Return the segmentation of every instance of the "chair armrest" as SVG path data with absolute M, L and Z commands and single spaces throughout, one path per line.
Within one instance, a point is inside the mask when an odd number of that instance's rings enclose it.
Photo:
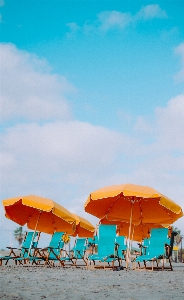
M 7 247 L 5 248 L 10 249 L 17 250 L 15 249 L 20 250 L 19 248 Z

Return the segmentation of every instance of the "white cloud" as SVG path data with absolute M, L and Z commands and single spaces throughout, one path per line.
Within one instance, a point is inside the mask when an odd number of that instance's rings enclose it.
M 181 70 L 176 74 L 174 78 L 175 78 L 175 80 L 179 82 L 184 81 L 184 43 L 182 43 L 177 47 L 175 48 L 175 52 L 176 54 L 181 56 Z
M 94 160 L 97 165 L 104 164 L 108 164 L 113 160 L 114 152 L 120 146 L 121 135 L 117 133 L 101 127 L 94 126 L 90 124 L 76 121 L 69 122 L 53 122 L 41 126 L 37 124 L 20 124 L 10 128 L 4 134 L 3 144 L 6 149 L 9 148 L 14 155 L 27 155 L 32 153 L 33 157 L 38 155 L 44 159 L 44 157 L 56 160 L 59 169 L 61 164 L 79 167 L 83 165 L 85 169 L 85 164 L 92 168 Z M 101 158 L 101 151 L 103 152 L 103 156 Z M 52 165 L 48 167 L 52 170 Z M 43 165 L 47 164 L 46 160 Z
M 157 120 L 157 130 L 158 140 L 157 142 L 163 147 L 167 147 L 167 149 L 171 149 L 180 151 L 184 151 L 184 99 L 184 95 L 180 95 L 176 97 L 171 99 L 168 103 L 168 104 L 166 108 L 157 108 L 156 112 Z
M 56 119 L 67 119 L 71 117 L 69 106 L 65 98 L 65 93 L 73 90 L 73 87 L 69 84 L 65 78 L 56 74 L 52 74 L 46 62 L 27 52 L 18 50 L 14 45 L 10 44 L 0 44 L 1 66 L 1 100 L 2 120 L 7 121 L 14 119 L 17 120 L 42 121 Z
M 3 7 L 5 5 L 5 1 L 4 0 L 0 0 L 0 7 Z
M 162 10 L 158 4 L 150 4 L 152 5 L 143 6 L 140 11 L 136 14 L 135 18 L 138 19 L 147 20 L 157 18 L 167 18 L 167 13 L 163 10 Z
M 140 116 L 136 119 L 136 122 L 134 126 L 134 129 L 143 132 L 141 131 L 145 132 L 150 133 L 148 134 L 152 133 L 152 129 L 150 125 L 145 119 L 144 117 Z
M 32 124 L 20 124 L 8 128 L 2 135 L 1 147 L 3 158 L 2 172 L 3 176 L 2 181 L 3 191 L 5 194 L 11 181 L 12 183 L 12 193 L 19 194 L 20 189 L 24 191 L 29 190 L 31 194 L 31 189 L 35 192 L 41 188 L 43 193 L 45 184 L 48 188 L 51 184 L 56 189 L 60 186 L 64 186 L 64 184 L 73 184 L 72 190 L 74 186 L 79 184 L 83 180 L 83 186 L 85 191 L 85 181 L 91 180 L 96 182 L 103 172 L 107 174 L 112 171 L 113 167 L 118 164 L 117 157 L 118 153 L 126 153 L 134 145 L 129 138 L 124 137 L 120 134 L 101 127 L 94 126 L 90 124 L 76 121 L 68 122 L 59 122 L 55 121 L 44 125 Z M 15 180 L 17 184 L 14 185 Z
M 107 31 L 108 30 L 114 28 L 118 28 L 122 29 L 130 23 L 132 19 L 131 14 L 119 12 L 117 11 L 105 11 L 99 14 L 98 13 L 98 17 L 100 24 L 100 29 Z
M 125 13 L 118 11 L 105 11 L 98 14 L 98 20 L 100 24 L 100 29 L 107 31 L 114 28 L 119 29 L 123 29 L 127 26 L 134 22 L 137 22 L 141 20 L 145 20 L 144 21 L 153 19 L 158 18 L 167 18 L 167 15 L 165 11 L 161 9 L 159 5 L 155 4 L 144 6 L 143 6 L 139 12 L 134 15 L 130 13 Z
M 81 32 L 82 32 L 86 34 L 92 33 L 98 30 L 101 32 L 106 32 L 112 29 L 115 29 L 122 30 L 128 26 L 134 23 L 138 22 L 142 20 L 144 21 L 156 19 L 161 18 L 166 18 L 168 17 L 166 12 L 160 8 L 161 7 L 157 4 L 154 4 L 150 5 L 144 6 L 134 15 L 128 12 L 123 12 L 114 10 L 112 11 L 104 11 L 100 13 L 97 15 L 97 19 L 93 22 L 89 21 L 89 20 L 85 22 L 82 26 L 78 26 L 78 24 L 74 22 L 68 23 L 66 24 L 69 28 L 69 33 L 67 33 L 67 36 L 70 37 L 74 34 Z

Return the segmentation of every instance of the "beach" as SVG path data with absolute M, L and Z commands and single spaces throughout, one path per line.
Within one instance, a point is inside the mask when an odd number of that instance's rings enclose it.
M 16 266 L 12 264 L 0 267 L 0 299 L 6 300 L 15 299 L 29 300 L 36 299 L 79 299 L 83 300 L 102 299 L 129 299 L 133 300 L 140 299 L 184 299 L 184 263 L 173 263 L 173 271 L 167 270 L 162 271 L 134 270 L 131 267 L 126 270 L 114 271 L 111 269 L 100 269 L 86 270 L 86 266 L 72 267 L 68 266 L 64 268 L 60 267 L 36 266 Z

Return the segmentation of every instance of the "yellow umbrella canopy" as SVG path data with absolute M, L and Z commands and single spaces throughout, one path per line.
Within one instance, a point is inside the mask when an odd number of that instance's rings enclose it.
M 15 222 L 22 226 L 26 224 L 29 229 L 36 230 L 50 234 L 56 231 L 64 231 L 71 235 L 74 231 L 76 222 L 74 216 L 66 209 L 62 206 L 50 199 L 45 198 L 33 195 L 18 197 L 7 199 L 2 201 L 5 211 L 5 216 Z
M 82 217 L 75 214 L 72 214 L 74 217 L 76 221 L 76 227 L 75 232 L 71 235 L 73 236 L 77 236 L 82 238 L 83 237 L 93 237 L 94 235 L 95 228 L 89 221 Z
M 172 200 L 150 187 L 131 184 L 123 184 L 121 185 L 108 186 L 98 190 L 92 192 L 85 203 L 84 207 L 85 211 L 101 219 L 105 218 L 111 221 L 122 221 L 131 223 L 137 225 L 141 223 L 171 224 L 178 219 L 183 216 L 182 208 Z

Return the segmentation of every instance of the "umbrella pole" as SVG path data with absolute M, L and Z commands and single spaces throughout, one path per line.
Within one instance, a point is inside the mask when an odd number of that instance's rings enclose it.
M 134 236 L 135 229 L 135 225 L 133 225 L 133 228 L 131 238 L 130 251 L 132 248 L 132 243 Z
M 128 268 L 130 257 L 130 238 L 131 232 L 132 222 L 133 206 L 134 201 L 131 201 L 131 206 L 130 221 L 129 231 L 128 238 L 127 248 L 126 257 L 126 269 Z
M 29 257 L 32 245 L 32 243 L 34 240 L 35 235 L 37 228 L 39 220 L 41 215 L 41 211 L 39 211 L 39 215 L 37 221 L 34 232 L 31 243 L 30 242 L 30 246 L 28 252 L 28 257 Z

